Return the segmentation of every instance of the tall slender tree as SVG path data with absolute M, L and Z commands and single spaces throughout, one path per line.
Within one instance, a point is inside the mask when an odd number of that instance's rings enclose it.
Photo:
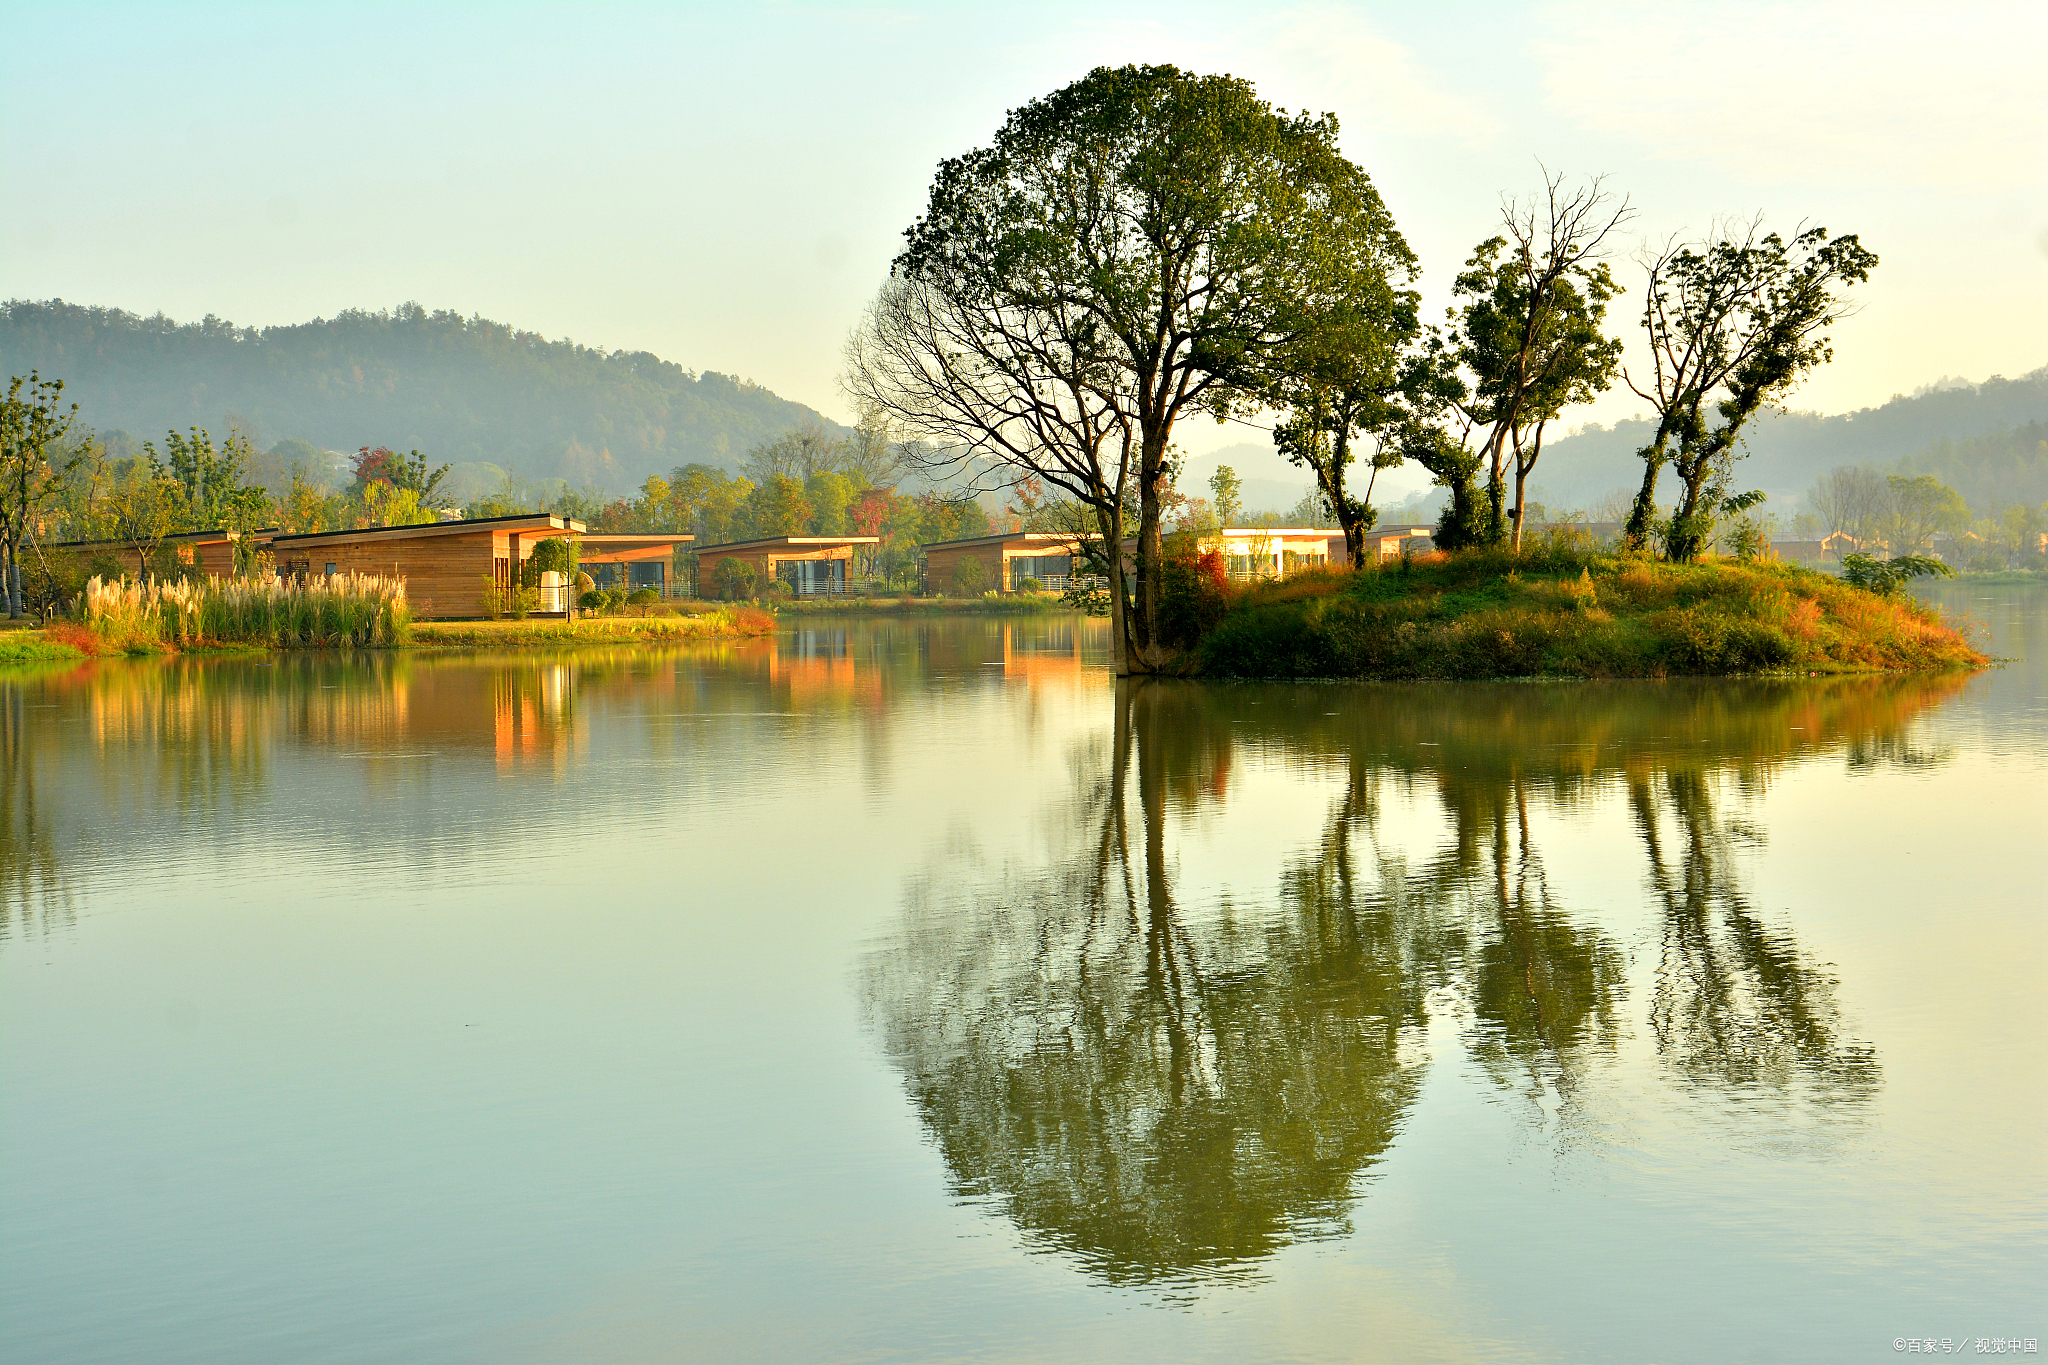
M 1503 232 L 1480 243 L 1455 281 L 1448 326 L 1434 339 L 1432 376 L 1421 388 L 1436 419 L 1434 432 L 1418 433 L 1411 453 L 1453 491 L 1438 541 L 1449 548 L 1472 543 L 1520 545 L 1528 481 L 1541 455 L 1544 431 L 1565 407 L 1587 401 L 1610 385 L 1619 365 L 1622 342 L 1603 333 L 1606 306 L 1619 291 L 1603 258 L 1614 233 L 1633 215 L 1626 201 L 1616 202 L 1597 177 L 1572 188 L 1561 174 L 1546 172 L 1542 194 L 1527 201 L 1507 200 L 1502 207 Z
M 1657 423 L 1651 440 L 1639 453 L 1645 471 L 1623 535 L 1632 549 L 1645 549 L 1658 528 L 1657 483 L 1666 464 L 1681 481 L 1679 499 L 1663 529 L 1667 557 L 1689 562 L 1707 545 L 1716 518 L 1747 496 L 1732 493 L 1729 486 L 1742 428 L 1759 409 L 1783 398 L 1814 368 L 1833 359 L 1828 331 L 1848 310 L 1841 291 L 1868 278 L 1878 259 L 1852 234 L 1830 238 L 1824 228 L 1805 229 L 1788 241 L 1756 220 L 1703 243 L 1669 245 L 1646 260 L 1647 284 L 1644 318 L 1652 365 L 1644 383 L 1625 375 L 1632 390 L 1653 406 Z

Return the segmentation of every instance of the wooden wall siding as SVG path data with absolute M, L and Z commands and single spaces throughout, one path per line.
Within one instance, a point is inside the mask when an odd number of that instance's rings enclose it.
M 209 576 L 226 577 L 234 573 L 234 543 L 226 541 L 194 544 L 186 548 L 193 552 L 187 561 Z
M 715 574 L 718 563 L 726 558 L 739 559 L 752 565 L 755 570 L 758 590 L 775 578 L 775 565 L 785 561 L 812 561 L 851 560 L 853 548 L 850 544 L 803 549 L 780 547 L 768 547 L 732 552 L 709 550 L 698 552 L 698 593 L 703 596 L 717 591 Z
M 927 585 L 932 591 L 955 592 L 955 576 L 960 565 L 971 561 L 980 565 L 983 571 L 982 589 L 1011 590 L 1005 571 L 1004 546 L 1000 543 L 981 546 L 966 546 L 950 549 L 932 549 L 927 552 Z
M 330 563 L 337 572 L 404 577 L 409 607 L 417 619 L 444 619 L 483 616 L 483 593 L 494 574 L 494 559 L 510 557 L 506 534 L 482 532 L 404 540 L 347 540 L 279 545 L 275 552 L 280 573 L 301 565 L 314 579 L 324 575 Z M 530 557 L 532 544 L 527 542 L 522 559 Z

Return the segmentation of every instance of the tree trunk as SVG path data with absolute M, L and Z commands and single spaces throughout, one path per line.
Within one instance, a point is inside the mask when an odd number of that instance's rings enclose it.
M 22 614 L 20 579 L 17 544 L 10 540 L 5 547 L 6 575 L 6 591 L 9 620 L 19 620 Z
M 1640 552 L 1648 548 L 1650 525 L 1655 513 L 1655 493 L 1658 477 L 1665 460 L 1663 451 L 1645 452 L 1645 474 L 1624 529 L 1624 544 L 1630 550 Z
M 1483 543 L 1482 528 L 1477 525 L 1480 515 L 1476 503 L 1477 494 L 1469 474 L 1448 482 L 1451 499 L 1439 521 L 1435 537 L 1437 547 L 1444 550 L 1456 550 Z
M 1140 522 L 1137 539 L 1136 564 L 1137 591 L 1135 604 L 1138 618 L 1132 633 L 1134 644 L 1129 661 L 1131 674 L 1157 672 L 1165 661 L 1159 638 L 1160 567 L 1163 556 L 1161 521 L 1161 507 L 1166 479 L 1164 463 L 1165 433 L 1161 430 L 1146 432 L 1142 438 L 1140 465 Z
M 1363 537 L 1367 528 L 1363 518 L 1347 517 L 1340 511 L 1339 518 L 1351 569 L 1355 571 L 1365 567 Z
M 1129 677 L 1135 670 L 1136 644 L 1121 550 L 1122 528 L 1121 515 L 1111 516 L 1098 508 L 1095 515 L 1104 546 L 1103 562 L 1109 591 L 1111 623 L 1117 649 L 1116 676 Z

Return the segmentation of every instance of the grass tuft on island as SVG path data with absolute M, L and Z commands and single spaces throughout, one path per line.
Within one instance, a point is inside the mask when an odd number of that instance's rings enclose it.
M 1772 561 L 1719 561 L 1673 564 L 1548 547 L 1522 553 L 1478 550 L 1397 562 L 1356 572 L 1331 571 L 1254 585 L 1227 595 L 1224 614 L 1194 650 L 1195 672 L 1213 677 L 1422 679 L 1601 678 L 1972 669 L 1990 662 L 1941 611 L 1903 595 L 1881 596 L 1814 571 Z

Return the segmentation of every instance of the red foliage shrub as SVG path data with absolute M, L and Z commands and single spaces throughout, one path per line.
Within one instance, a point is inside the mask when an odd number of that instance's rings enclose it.
M 43 628 L 43 638 L 51 643 L 72 646 L 91 657 L 104 652 L 104 642 L 84 625 L 73 621 L 56 621 Z

